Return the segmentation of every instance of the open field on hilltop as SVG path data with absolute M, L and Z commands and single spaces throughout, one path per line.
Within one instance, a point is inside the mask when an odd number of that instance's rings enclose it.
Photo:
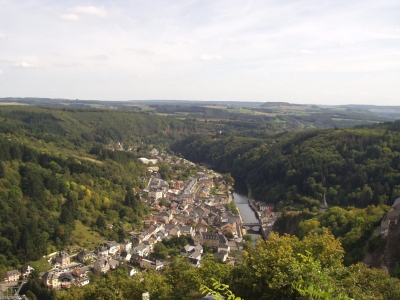
M 0 102 L 0 106 L 15 105 L 29 105 L 29 104 L 14 102 Z

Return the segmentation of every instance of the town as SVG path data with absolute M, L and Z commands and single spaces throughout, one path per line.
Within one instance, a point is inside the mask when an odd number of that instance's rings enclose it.
M 213 255 L 215 259 L 222 263 L 234 264 L 243 249 L 243 233 L 258 225 L 262 236 L 266 237 L 280 213 L 273 212 L 274 205 L 252 200 L 248 201 L 261 223 L 248 224 L 243 221 L 240 214 L 234 203 L 232 195 L 234 182 L 230 175 L 222 175 L 184 159 L 165 154 L 153 148 L 149 153 L 150 158 L 140 157 L 139 161 L 147 166 L 149 177 L 142 177 L 141 181 L 146 186 L 141 190 L 132 192 L 139 193 L 141 201 L 152 210 L 143 224 L 144 230 L 129 232 L 129 237 L 119 241 L 99 240 L 99 245 L 94 249 L 80 249 L 74 252 L 58 251 L 46 256 L 49 269 L 41 274 L 43 286 L 53 289 L 67 289 L 73 286 L 83 286 L 90 283 L 90 272 L 101 275 L 117 269 L 124 265 L 130 277 L 143 270 L 150 270 L 161 271 L 171 263 L 167 255 L 159 255 L 156 244 L 173 239 L 180 241 L 188 241 L 179 251 L 179 255 L 186 257 L 193 267 L 200 267 L 202 257 L 206 252 Z M 176 174 L 172 174 L 172 179 L 168 181 L 162 178 L 157 164 L 162 161 L 172 167 L 181 166 L 191 171 L 187 180 L 179 180 Z M 21 270 L 12 270 L 7 272 L 4 281 L 8 288 L 22 280 L 26 280 L 34 268 L 26 263 Z M 117 144 L 116 150 L 123 150 L 121 144 Z M 110 229 L 114 224 L 106 224 Z M 71 247 L 68 249 L 78 249 L 78 247 Z

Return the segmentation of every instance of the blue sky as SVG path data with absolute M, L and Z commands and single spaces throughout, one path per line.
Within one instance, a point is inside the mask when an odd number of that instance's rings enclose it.
M 307 1 L 255 1 L 218 0 L 186 1 L 83 1 L 0 0 L 0 97 L 48 97 L 78 99 L 121 100 L 160 99 L 196 100 L 283 101 L 295 103 L 400 105 L 400 0 Z

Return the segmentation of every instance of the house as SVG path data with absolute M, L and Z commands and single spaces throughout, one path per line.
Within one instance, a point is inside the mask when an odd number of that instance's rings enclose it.
M 134 267 L 130 266 L 127 266 L 129 276 L 132 276 L 136 274 L 137 272 L 137 271 Z
M 82 250 L 84 251 L 79 252 L 77 256 L 77 260 L 82 263 L 86 263 L 85 262 L 92 259 L 93 257 L 93 256 L 92 252 L 86 249 Z
M 202 216 L 206 216 L 207 215 L 211 212 L 210 209 L 207 208 L 203 206 L 198 206 L 194 209 L 194 213 L 195 212 Z
M 146 244 L 142 243 L 140 244 L 133 249 L 135 254 L 139 254 L 137 255 L 144 257 L 148 256 L 148 255 L 150 251 L 149 247 Z
M 227 240 L 225 236 L 221 234 L 208 232 L 197 232 L 194 238 L 193 238 L 195 246 L 196 245 L 202 245 L 206 244 L 212 247 L 217 247 L 221 245 L 219 244 L 227 244 Z
M 102 257 L 103 258 L 100 258 L 95 262 L 93 267 L 94 271 L 98 273 L 103 274 L 107 273 L 110 269 L 110 265 L 107 259 Z
M 34 269 L 34 268 L 26 264 L 25 263 L 22 267 L 22 276 L 25 278 L 27 278 L 29 275 Z
M 115 241 L 109 241 L 103 245 L 106 246 L 108 250 L 108 254 L 111 255 L 115 255 L 120 249 L 120 245 Z
M 63 268 L 70 265 L 70 258 L 69 254 L 63 251 L 61 251 L 56 255 L 55 259 L 56 263 L 59 263 L 60 268 Z
M 223 261 L 221 262 L 225 262 L 228 257 L 228 252 L 224 251 L 220 251 L 216 253 L 214 253 L 214 257 L 217 259 Z
M 124 250 L 128 252 L 132 249 L 132 242 L 128 239 L 124 239 L 121 244 L 120 247 L 120 249 Z
M 202 186 L 199 193 L 199 197 L 201 198 L 205 198 L 209 197 L 210 193 L 210 187 L 206 186 Z
M 185 247 L 180 250 L 180 254 L 184 256 L 187 256 L 194 251 L 194 246 L 192 246 L 188 244 Z
M 80 269 L 74 269 L 71 273 L 74 277 L 81 278 L 85 276 L 85 272 L 84 272 Z
M 159 271 L 163 269 L 164 265 L 160 260 L 155 260 L 155 261 L 147 259 L 142 259 L 140 263 L 140 266 L 141 268 L 150 270 L 150 269 L 154 270 Z
M 20 276 L 21 276 L 21 273 L 17 270 L 10 270 L 12 271 L 7 271 L 6 273 L 6 277 L 4 279 L 5 282 L 11 282 L 18 281 Z
M 154 238 L 150 238 L 149 240 L 143 242 L 143 244 L 147 246 L 149 250 L 150 253 L 152 251 L 154 246 L 155 240 Z
M 148 197 L 150 198 L 154 198 L 156 200 L 163 198 L 163 191 L 160 189 L 155 188 L 151 188 L 148 193 Z
M 203 253 L 203 247 L 200 245 L 196 245 L 195 247 L 194 245 L 194 250 L 196 251 L 200 251 L 198 252 Z
M 201 260 L 202 254 L 200 251 L 195 250 L 187 257 L 192 258 L 197 260 Z
M 69 289 L 74 281 L 74 279 L 71 273 L 62 273 L 59 277 L 58 279 L 60 283 L 61 287 L 61 288 L 65 289 Z
M 157 220 L 161 221 L 162 220 L 163 220 L 165 224 L 166 223 L 170 222 L 173 218 L 172 212 L 170 211 L 163 211 L 159 213 L 157 217 Z
M 192 226 L 187 226 L 187 225 L 185 226 L 180 226 L 180 230 L 182 235 L 185 235 L 190 237 L 194 237 L 195 235 L 195 231 Z
M 203 232 L 207 232 L 208 230 L 208 225 L 202 224 L 199 225 L 198 223 L 197 227 L 198 231 Z
M 109 262 L 110 269 L 113 270 L 117 269 L 120 263 L 118 260 L 113 259 L 109 259 L 108 264 Z
M 131 252 L 132 255 L 131 256 L 130 263 L 134 265 L 140 265 L 140 263 L 143 258 L 143 257 L 137 254 L 132 254 L 133 249 Z
M 183 185 L 183 181 L 175 181 L 173 184 L 173 188 L 179 190 L 181 189 Z
M 157 242 L 160 242 L 166 238 L 168 238 L 169 234 L 164 230 L 162 230 L 158 232 L 154 235 L 152 236 L 155 236 L 157 238 Z
M 126 261 L 130 261 L 132 255 L 131 254 L 131 253 L 125 250 L 121 252 L 120 257 L 122 260 Z
M 88 277 L 84 277 L 79 279 L 76 281 L 77 286 L 80 286 L 81 287 L 86 285 L 90 283 L 90 278 Z
M 168 234 L 170 236 L 175 236 L 180 237 L 181 233 L 181 231 L 179 227 L 171 224 L 167 224 L 166 226 L 165 224 L 165 230 Z
M 185 193 L 183 193 L 179 195 L 179 199 L 183 201 L 186 201 L 186 203 L 192 203 L 194 199 L 193 196 L 193 194 Z M 180 206 L 184 207 L 183 204 Z
M 59 281 L 59 277 L 58 272 L 52 271 L 46 271 L 42 276 L 42 282 L 44 286 L 55 289 L 59 288 L 61 286 L 61 282 Z
M 191 265 L 196 267 L 200 267 L 200 260 L 198 259 L 193 258 L 189 257 L 188 258 Z
M 98 249 L 97 248 L 97 253 L 99 256 L 103 256 L 104 257 L 108 256 L 108 251 L 109 251 L 107 247 L 103 245 L 100 245 Z
M 230 252 L 230 246 L 227 244 L 221 243 L 218 247 L 217 251 L 220 252 L 220 251 L 224 251 L 228 253 Z

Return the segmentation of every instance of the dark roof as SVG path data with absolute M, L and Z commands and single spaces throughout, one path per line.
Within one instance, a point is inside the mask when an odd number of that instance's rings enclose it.
M 63 251 L 60 251 L 57 255 L 57 257 L 69 257 L 69 254 Z
M 193 258 L 188 257 L 190 263 L 194 265 L 197 265 L 198 264 L 200 260 Z
M 216 233 L 208 232 L 201 232 L 203 239 L 208 240 L 219 240 L 221 244 L 222 243 L 226 243 L 227 241 L 224 235 Z
M 17 270 L 10 270 L 12 271 L 7 271 L 6 274 L 6 276 L 18 275 L 22 274 Z
M 67 280 L 72 281 L 73 279 L 73 277 L 71 273 L 63 273 L 59 276 L 59 280 L 64 281 L 62 280 Z
M 21 269 L 22 269 L 22 272 L 25 273 L 27 272 L 30 266 L 28 264 L 24 264 Z

